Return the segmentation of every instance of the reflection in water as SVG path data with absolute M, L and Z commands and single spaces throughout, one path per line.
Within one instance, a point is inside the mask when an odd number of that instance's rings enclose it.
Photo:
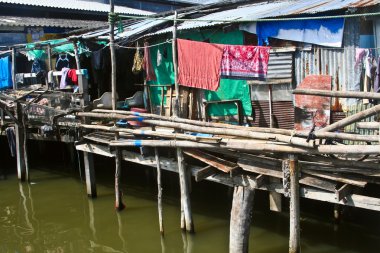
M 122 212 L 115 212 L 113 205 L 113 187 L 98 186 L 99 198 L 88 200 L 84 184 L 75 179 L 40 171 L 32 171 L 36 184 L 19 184 L 16 176 L 10 176 L 8 180 L 0 181 L 0 253 L 30 252 L 69 253 L 88 252 L 157 253 L 182 252 L 186 253 L 221 252 L 228 252 L 229 207 L 230 200 L 227 195 L 227 189 L 221 188 L 204 187 L 200 184 L 194 186 L 192 200 L 194 207 L 193 217 L 196 222 L 196 235 L 182 233 L 179 222 L 180 208 L 177 188 L 173 187 L 171 194 L 171 185 L 166 187 L 163 205 L 165 212 L 165 237 L 161 236 L 158 228 L 157 205 L 155 187 L 148 189 L 136 179 L 124 186 L 126 194 L 124 199 L 128 207 Z M 380 235 L 378 230 L 380 214 L 373 212 L 366 212 L 357 216 L 355 225 L 343 219 L 339 225 L 339 232 L 334 232 L 332 215 L 334 206 L 327 206 L 331 209 L 330 216 L 316 216 L 303 214 L 301 239 L 303 253 L 329 252 L 342 253 L 376 252 Z M 265 210 L 258 194 L 253 215 L 253 225 L 250 238 L 250 252 L 261 253 L 271 253 L 286 252 L 288 248 L 288 226 L 289 222 L 287 213 L 277 214 Z

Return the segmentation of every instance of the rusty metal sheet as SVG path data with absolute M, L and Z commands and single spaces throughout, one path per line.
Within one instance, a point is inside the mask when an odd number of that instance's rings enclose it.
M 305 95 L 295 95 L 295 121 L 294 128 L 297 130 L 311 130 L 314 124 L 317 130 L 324 127 L 330 124 L 330 117 L 331 97 L 325 97 Z M 310 89 L 331 90 L 331 76 L 325 75 L 310 75 L 305 78 L 297 88 Z
M 274 127 L 285 129 L 293 129 L 294 125 L 294 107 L 292 101 L 273 101 L 272 104 L 273 109 Z M 264 101 L 252 101 L 252 107 L 254 115 L 254 126 L 265 127 L 269 127 L 269 121 L 270 123 L 269 114 L 269 101 Z

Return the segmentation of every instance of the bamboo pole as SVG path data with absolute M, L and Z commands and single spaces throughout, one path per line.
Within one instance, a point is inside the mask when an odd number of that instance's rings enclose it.
M 368 99 L 380 99 L 380 95 L 379 93 L 369 92 L 365 92 L 345 91 L 328 91 L 324 90 L 308 89 L 295 89 L 294 91 L 293 89 L 293 94 L 308 95 L 318 96 L 331 97 L 353 98 Z
M 112 98 L 112 109 L 116 111 L 116 101 L 117 97 L 116 86 L 116 58 L 114 40 L 114 20 L 110 20 L 109 24 L 109 43 L 111 58 L 111 76 Z M 116 148 L 115 153 L 115 206 L 116 210 L 121 210 L 125 208 L 125 206 L 122 201 L 122 193 L 120 185 L 121 165 L 122 158 L 121 157 L 121 150 L 118 148 Z M 110 15 L 114 15 L 114 0 L 110 0 Z M 118 138 L 118 133 L 115 133 L 115 140 L 119 139 Z
M 77 69 L 79 70 L 81 69 L 80 58 L 78 50 L 77 41 L 73 41 L 73 44 L 75 57 Z
M 289 253 L 300 253 L 300 210 L 299 201 L 300 197 L 299 180 L 299 171 L 297 159 L 296 155 L 291 154 L 289 157 L 289 161 L 290 183 L 290 224 L 289 247 Z
M 17 85 L 15 76 L 16 74 L 16 51 L 14 47 L 13 46 L 11 53 L 12 62 L 11 69 L 12 79 L 13 89 L 16 90 L 17 90 Z
M 159 223 L 160 231 L 161 235 L 164 235 L 163 215 L 162 198 L 162 188 L 161 175 L 160 160 L 158 150 L 159 149 L 155 147 L 154 149 L 155 151 L 155 156 L 157 172 L 157 179 L 158 197 L 157 195 L 158 201 L 158 209 Z
M 356 125 L 357 128 L 361 129 L 365 129 L 378 130 L 380 127 L 380 122 L 358 122 Z
M 359 121 L 363 119 L 377 114 L 380 113 L 380 105 L 376 105 L 376 106 L 370 108 L 350 116 L 343 119 L 326 127 L 316 131 L 316 133 L 323 132 L 331 132 L 344 127 L 351 124 Z
M 48 61 L 48 65 L 49 71 L 52 71 L 53 70 L 52 63 L 52 55 L 51 57 L 52 50 L 51 52 L 51 47 L 50 42 L 47 46 Z
M 113 141 L 108 144 L 113 147 L 139 147 L 143 146 L 160 147 L 183 148 L 193 148 L 216 149 L 232 149 L 250 151 L 273 152 L 303 154 L 337 154 L 376 155 L 380 154 L 380 145 L 322 145 L 315 148 L 309 148 L 295 147 L 290 145 L 275 143 L 267 141 L 239 140 L 235 139 L 223 140 L 223 142 L 218 144 L 201 143 L 189 141 L 175 140 L 141 140 L 131 139 L 133 140 Z
M 28 174 L 27 167 L 25 161 L 25 138 L 26 138 L 23 124 L 23 119 L 22 106 L 20 103 L 16 103 L 16 116 L 18 120 L 21 124 L 19 124 L 15 125 L 16 148 L 17 170 L 18 175 L 18 179 L 23 182 L 28 180 Z

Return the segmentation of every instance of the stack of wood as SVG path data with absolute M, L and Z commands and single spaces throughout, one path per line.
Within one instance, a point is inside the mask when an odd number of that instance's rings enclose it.
M 312 133 L 270 128 L 248 127 L 209 122 L 204 122 L 174 117 L 168 117 L 152 114 L 123 111 L 95 110 L 91 112 L 80 112 L 77 116 L 89 118 L 96 118 L 104 120 L 111 120 L 120 119 L 128 121 L 142 121 L 147 124 L 151 125 L 152 129 L 134 129 L 103 125 L 81 124 L 81 128 L 104 132 L 120 132 L 121 139 L 115 140 L 111 138 L 105 139 L 99 136 L 89 135 L 85 138 L 91 141 L 106 144 L 112 147 L 139 147 L 143 146 L 183 148 L 185 154 L 206 164 L 205 168 L 199 170 L 195 173 L 196 181 L 221 173 L 227 173 L 232 176 L 240 174 L 248 174 L 254 178 L 255 188 L 269 178 L 277 178 L 283 180 L 284 193 L 286 193 L 288 176 L 288 154 L 297 154 L 301 171 L 300 184 L 335 193 L 338 202 L 348 194 L 352 193 L 353 188 L 364 188 L 368 182 L 379 184 L 380 170 L 379 158 L 380 152 L 379 135 L 363 135 L 340 133 L 335 133 L 334 131 L 380 112 L 380 104 L 367 110 L 360 112 Z M 354 145 L 339 145 L 325 144 L 326 139 L 343 141 L 347 140 L 354 141 Z M 187 134 L 186 132 L 196 133 L 196 135 Z M 360 161 L 365 157 L 367 161 Z

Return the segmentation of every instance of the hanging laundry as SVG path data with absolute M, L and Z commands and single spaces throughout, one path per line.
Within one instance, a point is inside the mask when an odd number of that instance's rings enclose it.
M 246 79 L 253 78 L 266 78 L 268 67 L 269 55 L 270 51 L 270 47 L 254 46 L 228 45 L 224 46 L 221 68 L 221 75 L 225 77 L 232 78 Z
M 6 133 L 7 138 L 10 150 L 11 156 L 14 157 L 16 156 L 16 140 L 14 127 L 7 127 L 5 131 Z
M 72 82 L 73 84 L 78 85 L 78 77 L 76 71 L 76 69 L 70 69 L 67 74 L 67 78 L 69 78 Z
M 159 48 L 158 50 L 157 48 L 157 66 L 160 66 L 162 62 L 162 55 Z
M 149 43 L 145 41 L 144 46 L 144 55 L 143 64 L 143 68 L 145 71 L 146 77 L 146 81 L 149 81 L 156 80 L 156 76 L 153 68 L 151 59 L 149 47 Z
M 0 89 L 9 88 L 13 87 L 12 86 L 12 81 L 11 68 L 10 57 L 8 56 L 9 57 L 0 58 Z
M 56 62 L 56 69 L 57 71 L 61 71 L 63 67 L 64 68 L 69 68 L 70 66 L 70 62 L 67 54 L 59 54 L 58 58 Z
M 177 39 L 178 47 L 178 83 L 185 86 L 215 91 L 218 90 L 220 78 L 220 68 L 223 52 L 223 45 L 206 43 L 187 40 Z
M 42 64 L 38 59 L 34 59 L 31 70 L 31 73 L 37 73 L 41 71 L 42 71 L 43 67 L 42 68 Z
M 71 69 L 67 68 L 63 67 L 65 68 L 62 68 L 61 73 L 60 88 L 60 89 L 64 89 L 67 85 L 67 80 L 66 82 L 68 71 Z
M 18 73 L 16 74 L 15 75 L 15 81 L 18 86 L 23 85 L 24 83 L 24 73 Z
M 132 68 L 132 72 L 135 74 L 137 74 L 142 71 L 143 65 L 143 57 L 141 56 L 140 49 L 138 45 L 137 43 L 137 45 L 136 52 L 135 52 L 133 64 Z

